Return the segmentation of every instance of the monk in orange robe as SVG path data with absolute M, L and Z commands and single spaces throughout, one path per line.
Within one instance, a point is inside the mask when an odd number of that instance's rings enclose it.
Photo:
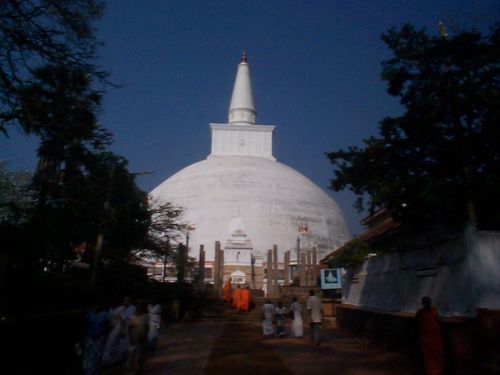
M 223 298 L 224 302 L 229 303 L 231 302 L 231 278 L 230 278 L 224 283 L 223 288 Z
M 247 287 L 241 290 L 240 301 L 239 310 L 241 310 L 247 312 L 249 311 L 250 303 L 250 291 L 248 287 L 247 285 Z
M 232 304 L 235 309 L 239 309 L 241 294 L 241 290 L 239 285 L 237 285 L 237 286 L 233 291 L 232 299 L 233 298 Z
M 428 375 L 438 375 L 442 374 L 444 363 L 444 352 L 442 339 L 438 319 L 438 310 L 431 305 L 432 300 L 428 297 L 423 297 L 421 302 L 423 307 L 417 312 L 416 316 L 419 326 L 421 348 L 425 369 L 425 373 Z

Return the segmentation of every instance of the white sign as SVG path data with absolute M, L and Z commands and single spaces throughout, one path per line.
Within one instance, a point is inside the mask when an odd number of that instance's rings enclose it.
M 340 269 L 321 269 L 320 272 L 321 272 L 320 277 L 321 275 L 321 289 L 341 289 L 341 274 Z

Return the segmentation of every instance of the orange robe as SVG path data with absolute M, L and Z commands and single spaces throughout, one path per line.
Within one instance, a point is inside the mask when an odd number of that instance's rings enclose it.
M 417 318 L 419 325 L 421 349 L 425 367 L 426 375 L 439 375 L 442 373 L 444 365 L 444 355 L 443 344 L 438 319 L 438 311 L 434 306 L 429 309 L 422 308 L 417 313 Z
M 250 303 L 250 290 L 248 289 L 242 289 L 241 291 L 239 308 L 240 310 L 248 312 L 249 311 Z
M 223 298 L 224 302 L 231 302 L 231 283 L 228 281 L 226 281 L 223 286 Z
M 241 289 L 239 288 L 235 288 L 233 291 L 232 299 L 233 298 L 232 304 L 235 309 L 237 309 L 239 308 L 241 293 Z

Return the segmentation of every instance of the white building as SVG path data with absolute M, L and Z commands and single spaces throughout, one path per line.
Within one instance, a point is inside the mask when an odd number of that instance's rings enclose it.
M 168 201 L 184 208 L 183 221 L 196 228 L 190 232 L 190 254 L 197 257 L 200 244 L 204 245 L 207 260 L 214 260 L 214 241 L 220 241 L 223 251 L 227 244 L 234 243 L 234 233 L 247 235 L 244 240 L 254 248 L 249 250 L 244 246 L 238 251 L 228 251 L 225 257 L 231 263 L 241 260 L 248 261 L 248 254 L 261 259 L 275 243 L 278 247 L 280 262 L 285 250 L 291 250 L 294 255 L 299 241 L 301 249 L 316 247 L 319 259 L 351 238 L 343 215 L 337 204 L 322 190 L 303 175 L 289 167 L 276 161 L 273 152 L 272 138 L 275 125 L 257 125 L 249 68 L 245 54 L 243 54 L 237 73 L 228 114 L 228 124 L 210 124 L 212 142 L 211 151 L 206 159 L 186 167 L 163 182 L 150 193 L 152 198 L 164 202 Z

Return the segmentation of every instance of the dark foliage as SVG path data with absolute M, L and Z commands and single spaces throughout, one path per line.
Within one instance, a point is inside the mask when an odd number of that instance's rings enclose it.
M 350 268 L 355 267 L 361 265 L 369 254 L 374 251 L 367 242 L 360 238 L 355 238 L 345 244 L 335 252 L 332 258 L 328 263 L 329 267 L 339 267 Z
M 382 77 L 388 84 L 388 90 L 391 95 L 399 97 L 405 111 L 402 116 L 385 118 L 380 123 L 378 136 L 364 140 L 365 147 L 352 147 L 327 154 L 334 167 L 335 178 L 331 181 L 331 188 L 336 191 L 348 188 L 358 195 L 357 208 L 371 211 L 386 206 L 397 219 L 404 223 L 433 226 L 440 225 L 460 225 L 466 222 L 477 223 L 483 228 L 500 228 L 500 202 L 497 197 L 500 186 L 500 78 L 500 26 L 494 27 L 489 35 L 484 36 L 475 31 L 461 33 L 452 37 L 432 37 L 423 31 L 417 31 L 409 24 L 399 30 L 393 29 L 381 37 L 393 52 L 393 57 L 383 63 Z
M 98 0 L 1 0 L 0 5 L 0 131 L 8 134 L 8 127 L 17 125 L 27 133 L 37 129 L 25 115 L 30 112 L 26 107 L 25 87 L 35 80 L 40 73 L 40 69 L 46 67 L 56 67 L 62 64 L 78 72 L 85 72 L 89 80 L 105 81 L 106 73 L 98 70 L 94 64 L 98 43 L 94 35 L 93 22 L 99 19 L 103 11 L 103 2 Z

